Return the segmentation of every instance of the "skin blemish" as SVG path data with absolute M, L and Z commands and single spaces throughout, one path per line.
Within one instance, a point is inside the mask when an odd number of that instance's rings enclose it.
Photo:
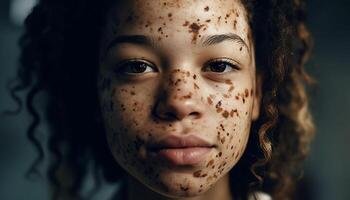
M 194 177 L 201 177 L 201 174 L 202 170 L 197 170 L 199 171 L 195 171 L 193 174 Z
M 180 183 L 180 189 L 183 191 L 188 191 L 189 189 L 189 187 L 182 186 Z
M 194 73 L 193 78 L 195 81 L 197 76 L 195 74 Z
M 131 95 L 135 95 L 136 93 L 133 91 L 130 92 Z
M 235 31 L 237 27 L 237 20 L 234 20 L 234 25 L 233 23 L 234 29 Z
M 245 97 L 247 98 L 249 95 L 249 90 L 247 89 L 245 89 Z
M 221 101 L 220 101 L 215 105 L 216 108 L 216 110 L 219 114 L 223 109 L 221 107 L 222 103 L 221 105 Z
M 242 51 L 242 47 L 241 46 L 239 50 Z
M 207 163 L 206 167 L 208 167 L 214 164 L 214 160 L 213 159 L 211 160 Z
M 192 23 L 189 27 L 189 32 L 193 34 L 192 37 L 192 43 L 196 43 L 197 38 L 199 33 L 199 30 L 205 25 L 199 25 L 196 23 Z
M 184 21 L 186 22 L 182 25 L 184 26 L 185 26 L 185 27 L 189 25 L 189 21 Z
M 206 6 L 204 9 L 204 11 L 208 12 L 209 10 L 209 6 Z
M 200 89 L 198 85 L 195 83 L 194 84 L 194 89 Z
M 229 114 L 229 112 L 225 110 L 222 114 L 223 117 L 228 118 Z
M 231 85 L 233 84 L 231 80 L 227 79 L 226 81 L 225 79 L 225 83 Z
M 207 97 L 208 104 L 211 105 L 213 104 L 213 102 L 211 98 L 209 97 Z
M 234 90 L 234 86 L 231 85 L 229 88 L 228 92 L 232 92 Z
M 168 13 L 168 17 L 171 18 L 172 17 L 172 13 Z
M 205 22 L 209 23 L 211 20 L 209 19 L 205 21 Z

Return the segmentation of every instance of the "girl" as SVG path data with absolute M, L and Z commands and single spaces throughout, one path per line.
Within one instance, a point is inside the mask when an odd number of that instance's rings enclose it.
M 26 104 L 34 120 L 28 131 L 29 138 L 39 151 L 39 156 L 32 166 L 32 173 L 43 158 L 42 142 L 35 137 L 35 128 L 41 120 L 34 105 L 34 97 L 42 90 L 46 95 L 45 114 L 50 128 L 48 143 L 50 158 L 48 176 L 53 190 L 52 199 L 82 199 L 84 195 L 82 191 L 87 175 L 91 168 L 98 189 L 102 178 L 111 183 L 121 182 L 122 188 L 113 199 L 246 199 L 250 196 L 262 200 L 262 192 L 274 199 L 291 199 L 301 171 L 301 165 L 307 153 L 313 129 L 304 86 L 310 79 L 303 69 L 309 55 L 311 39 L 304 22 L 305 18 L 305 3 L 301 0 L 280 1 L 276 0 L 217 0 L 213 1 L 185 0 L 106 0 L 102 1 L 82 0 L 41 0 L 26 20 L 26 30 L 21 40 L 22 53 L 18 84 L 13 92 L 27 88 Z

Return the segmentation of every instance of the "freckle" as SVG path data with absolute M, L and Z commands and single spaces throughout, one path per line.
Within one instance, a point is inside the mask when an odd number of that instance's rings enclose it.
M 237 21 L 235 19 L 234 21 L 234 30 L 236 30 L 237 25 Z
M 208 23 L 212 20 L 209 19 L 205 21 L 207 22 Z
M 201 175 L 202 170 L 197 170 L 199 171 L 195 171 L 193 174 L 194 177 L 200 177 Z
M 249 96 L 249 92 L 248 89 L 245 89 L 245 97 L 248 97 Z
M 194 84 L 194 89 L 200 89 L 198 85 L 195 83 Z
M 168 17 L 172 17 L 172 13 L 168 13 Z
M 168 36 L 169 35 L 166 35 L 166 39 Z
M 188 26 L 189 25 L 189 21 L 184 21 L 186 22 L 182 25 L 184 26 Z
M 209 105 L 213 105 L 211 104 L 213 103 L 210 97 L 207 97 L 207 102 L 208 100 Z
M 203 9 L 206 11 L 209 11 L 209 6 L 207 6 Z
M 198 22 L 201 20 L 198 18 L 197 21 Z
M 229 135 L 228 131 L 226 135 L 229 136 Z
M 244 105 L 245 101 L 245 98 L 244 97 L 242 99 Z
M 227 23 L 227 21 L 225 20 L 226 25 Z
M 233 148 L 233 144 L 231 147 L 231 151 Z
M 239 96 L 236 95 L 235 98 L 237 100 L 239 100 Z
M 211 166 L 214 162 L 213 158 L 212 160 L 209 161 L 206 167 Z
M 162 40 L 161 39 L 161 37 L 158 37 L 158 41 Z
M 222 156 L 222 152 L 219 152 L 218 156 L 219 155 L 220 158 Z
M 135 95 L 135 92 L 133 91 L 130 92 L 131 95 Z
M 219 16 L 217 21 L 220 22 L 221 18 L 221 16 Z
M 229 112 L 225 110 L 222 114 L 223 117 L 228 118 L 229 114 Z
M 158 32 L 161 32 L 162 31 L 162 27 L 159 27 L 158 30 Z
M 186 74 L 187 78 L 188 77 L 190 76 L 190 72 L 187 71 Z
M 229 79 L 228 79 L 224 81 L 226 82 L 224 83 L 231 85 L 232 85 L 232 81 Z
M 232 92 L 234 90 L 234 86 L 231 85 L 228 91 L 228 92 Z
M 225 137 L 224 137 L 220 140 L 222 144 L 225 142 Z
M 242 51 L 242 47 L 241 46 L 239 50 Z

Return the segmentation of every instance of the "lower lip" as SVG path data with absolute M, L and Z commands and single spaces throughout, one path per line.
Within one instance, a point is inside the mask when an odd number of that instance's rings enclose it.
M 200 163 L 210 151 L 213 148 L 205 147 L 189 147 L 187 148 L 174 148 L 162 149 L 154 153 L 151 153 L 157 158 L 159 158 L 174 165 L 194 165 Z

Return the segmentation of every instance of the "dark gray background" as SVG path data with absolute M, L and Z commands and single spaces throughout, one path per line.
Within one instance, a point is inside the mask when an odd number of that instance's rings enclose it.
M 321 200 L 350 200 L 350 189 L 348 189 L 350 180 L 350 155 L 350 121 L 350 90 L 350 30 L 349 1 L 343 0 L 326 1 L 311 0 L 308 7 L 309 25 L 314 36 L 315 44 L 315 52 L 307 68 L 319 83 L 317 89 L 313 94 L 311 103 L 315 121 L 317 126 L 317 134 L 312 145 L 311 156 L 307 159 L 305 174 L 309 190 L 314 199 Z M 35 179 L 31 181 L 24 179 L 24 174 L 36 154 L 34 150 L 25 137 L 25 129 L 31 121 L 26 111 L 15 117 L 0 117 L 0 200 L 34 199 L 38 200 L 47 199 L 47 183 L 45 179 Z M 19 52 L 17 41 L 22 31 L 21 27 L 10 22 L 9 17 L 9 0 L 0 0 L 0 111 L 10 108 L 14 108 L 14 104 L 5 88 L 6 82 L 15 75 L 15 71 L 18 63 L 17 59 Z M 45 127 L 41 125 L 39 132 L 44 138 Z

